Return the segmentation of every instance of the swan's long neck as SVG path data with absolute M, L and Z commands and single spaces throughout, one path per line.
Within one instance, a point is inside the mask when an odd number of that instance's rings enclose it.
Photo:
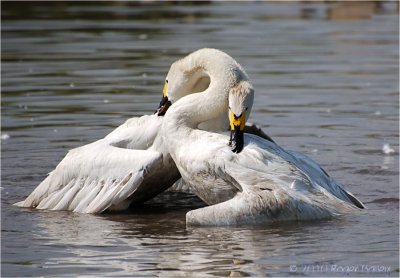
M 210 86 L 203 92 L 188 95 L 174 103 L 166 115 L 164 121 L 165 125 L 168 126 L 169 132 L 173 132 L 173 130 L 180 130 L 184 129 L 188 130 L 197 128 L 200 123 L 206 122 L 214 119 L 219 120 L 222 116 L 227 118 L 228 104 L 228 100 L 229 90 L 240 81 L 248 79 L 246 74 L 239 64 L 229 56 L 224 53 L 213 53 L 218 57 L 206 57 L 199 55 L 193 55 L 189 61 L 193 67 L 203 71 L 211 78 Z

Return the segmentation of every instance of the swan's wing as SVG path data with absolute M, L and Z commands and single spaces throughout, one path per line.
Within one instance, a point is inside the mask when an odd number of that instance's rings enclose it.
M 161 163 L 161 154 L 157 152 L 140 150 L 151 146 L 161 126 L 163 118 L 156 115 L 147 115 L 140 117 L 136 117 L 129 119 L 103 139 L 70 151 L 52 173 L 28 196 L 26 200 L 16 204 L 25 207 L 35 207 L 44 209 L 65 210 L 94 213 L 103 211 L 111 206 L 122 209 L 130 204 L 126 199 L 135 191 L 150 172 L 154 173 Z
M 187 223 L 194 225 L 234 225 L 250 223 L 266 223 L 275 221 L 294 220 L 303 220 L 329 218 L 335 215 L 353 211 L 354 207 L 351 203 L 340 199 L 317 184 L 299 168 L 286 152 L 275 144 L 261 139 L 253 140 L 247 138 L 247 144 L 244 151 L 240 153 L 232 160 L 227 159 L 228 153 L 222 153 L 214 158 L 212 164 L 223 171 L 224 179 L 240 190 L 232 199 L 210 206 L 192 211 L 187 214 Z
M 161 128 L 163 117 L 160 117 L 154 114 L 155 115 L 146 115 L 139 117 L 134 117 L 129 119 L 123 124 L 107 135 L 104 139 L 108 141 L 111 145 L 116 146 L 121 148 L 136 149 L 146 149 L 150 147 Z
M 365 205 L 359 200 L 351 193 L 343 188 L 343 186 L 336 182 L 333 178 L 329 176 L 325 170 L 314 161 L 310 158 L 303 154 L 295 151 L 288 150 L 287 153 L 291 155 L 297 167 L 298 167 L 308 174 L 311 177 L 313 177 L 314 182 L 321 186 L 329 192 L 340 199 L 350 203 L 361 209 L 365 208 Z
M 270 163 L 270 170 L 276 170 L 273 173 L 269 172 L 264 173 L 255 169 L 257 165 L 252 169 L 248 167 L 244 167 L 238 163 L 227 163 L 225 166 L 226 179 L 230 179 L 236 187 L 241 187 L 242 191 L 238 192 L 232 199 L 213 205 L 187 212 L 186 219 L 188 225 L 207 226 L 235 225 L 250 224 L 263 224 L 278 221 L 305 220 L 330 218 L 335 215 L 347 212 L 352 211 L 352 206 L 345 202 L 338 200 L 335 196 L 316 190 L 310 193 L 307 178 L 300 173 L 285 173 L 286 166 L 284 167 Z
M 40 209 L 65 210 L 88 213 L 99 213 L 105 210 L 111 206 L 121 206 L 126 199 L 133 194 L 143 181 L 150 173 L 154 174 L 162 165 L 162 156 L 159 152 L 144 150 L 134 150 L 118 148 L 110 145 L 107 140 L 102 139 L 93 143 L 71 150 L 67 155 L 40 185 L 28 196 L 26 200 L 17 204 L 24 207 L 36 207 Z
M 366 208 L 361 202 L 332 178 L 314 161 L 302 153 L 291 151 L 287 151 L 283 149 L 276 144 L 251 135 L 246 135 L 246 140 L 248 143 L 247 150 L 239 161 L 241 165 L 251 167 L 261 173 L 264 179 L 271 180 L 275 183 L 288 188 L 292 188 L 304 194 L 309 194 L 316 197 L 318 194 L 331 195 L 341 200 L 349 203 L 359 208 Z

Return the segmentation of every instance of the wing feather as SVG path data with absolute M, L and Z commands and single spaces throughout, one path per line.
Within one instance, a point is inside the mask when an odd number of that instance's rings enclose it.
M 75 181 L 73 178 L 67 185 L 60 190 L 59 190 L 55 192 L 50 196 L 48 196 L 45 198 L 38 204 L 37 208 L 40 209 L 51 209 L 55 207 L 56 207 L 66 194 L 66 193 L 70 191 L 70 190 L 73 186 L 75 182 Z
M 40 185 L 28 196 L 26 200 L 18 205 L 25 207 L 36 207 L 40 209 L 61 210 L 71 210 L 79 212 L 92 213 L 102 212 L 111 206 L 116 205 L 126 199 L 139 187 L 141 183 L 148 174 L 156 170 L 162 166 L 162 154 L 155 151 L 125 149 L 112 146 L 108 140 L 103 139 L 70 151 L 67 155 Z

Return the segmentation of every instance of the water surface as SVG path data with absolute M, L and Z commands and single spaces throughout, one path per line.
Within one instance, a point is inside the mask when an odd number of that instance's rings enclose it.
M 399 132 L 398 77 L 398 15 L 395 3 L 385 4 L 378 8 L 344 8 L 352 13 L 342 19 L 341 7 L 333 3 L 248 3 L 217 3 L 175 6 L 161 3 L 137 5 L 125 2 L 79 3 L 18 3 L 4 2 L 2 6 L 2 136 L 1 144 L 2 276 L 74 276 L 78 275 L 109 276 L 276 276 L 299 275 L 322 276 L 368 275 L 399 276 L 399 215 L 398 136 Z M 330 174 L 366 203 L 368 210 L 363 213 L 315 223 L 291 223 L 259 227 L 209 228 L 185 228 L 185 212 L 202 205 L 195 197 L 188 195 L 164 194 L 146 206 L 125 213 L 94 215 L 22 209 L 11 205 L 25 198 L 71 149 L 101 138 L 130 117 L 152 113 L 160 100 L 163 81 L 171 62 L 200 47 L 215 47 L 226 51 L 240 62 L 251 77 L 256 93 L 251 119 L 285 148 L 304 152 L 320 163 Z M 396 153 L 386 155 L 381 148 L 387 143 Z

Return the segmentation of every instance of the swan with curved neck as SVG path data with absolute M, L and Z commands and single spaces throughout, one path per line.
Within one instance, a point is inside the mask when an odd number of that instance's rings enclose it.
M 231 125 L 231 131 L 234 132 L 231 141 L 234 151 L 240 151 L 243 146 L 243 142 L 235 140 L 240 138 L 236 133 L 243 133 L 245 127 L 245 123 L 250 114 L 253 103 L 253 88 L 244 69 L 231 57 L 222 51 L 215 49 L 202 49 L 193 53 L 184 59 L 179 61 L 172 65 L 166 79 L 165 96 L 164 100 L 170 100 L 174 101 L 174 96 L 183 97 L 182 93 L 186 88 L 182 84 L 190 84 L 189 80 L 194 80 L 191 86 L 196 87 L 195 83 L 200 83 L 195 80 L 201 80 L 208 78 L 208 86 L 196 86 L 200 89 L 204 87 L 205 90 L 201 92 L 195 92 L 185 98 L 185 104 L 177 107 L 179 111 L 175 113 L 176 121 L 184 121 L 181 127 L 187 126 L 193 128 L 197 128 L 212 131 L 210 130 L 225 131 L 229 126 L 229 121 L 226 116 L 228 113 L 228 96 L 230 93 L 242 98 L 245 111 L 239 113 L 239 110 L 235 111 L 230 111 L 230 118 L 239 124 L 238 128 Z M 191 101 L 197 98 L 203 101 Z M 190 70 L 182 70 L 185 66 Z
M 131 118 L 104 138 L 90 144 L 69 151 L 66 156 L 49 175 L 24 201 L 16 204 L 20 206 L 54 210 L 67 210 L 86 213 L 97 213 L 107 210 L 124 210 L 132 203 L 139 203 L 151 198 L 172 185 L 180 176 L 159 135 L 163 118 L 156 115 L 146 115 L 138 118 Z M 172 65 L 167 77 L 171 81 L 165 88 L 162 101 L 157 114 L 162 115 L 168 107 L 167 89 L 168 85 L 174 88 L 174 93 L 169 92 L 168 97 L 174 102 L 188 94 L 202 91 L 209 87 L 215 90 L 228 90 L 235 78 L 247 78 L 241 67 L 229 56 L 219 50 L 202 49 L 191 54 Z M 215 113 L 215 117 L 205 122 L 200 122 L 197 127 L 206 130 L 225 130 L 229 125 L 223 111 L 210 106 L 205 113 L 211 112 Z M 231 78 L 226 79 L 224 73 L 227 66 L 233 68 L 230 72 L 236 74 Z
M 183 178 L 189 185 L 193 192 L 210 206 L 188 212 L 186 218 L 188 224 L 201 225 L 227 225 L 251 223 L 267 223 L 286 220 L 305 220 L 326 218 L 364 208 L 363 204 L 330 177 L 326 173 L 320 166 L 303 154 L 284 150 L 274 143 L 253 135 L 236 135 L 242 130 L 252 105 L 254 94 L 245 74 L 233 68 L 231 61 L 222 56 L 224 67 L 212 76 L 210 85 L 205 91 L 185 96 L 172 105 L 165 116 L 161 133 L 170 153 Z M 197 129 L 198 123 L 210 121 L 222 113 L 227 117 L 228 109 L 231 128 L 237 138 Z M 172 80 L 168 79 L 167 97 L 175 88 Z M 206 72 L 213 67 L 211 62 L 198 69 Z M 243 140 L 243 146 L 237 146 L 239 140 Z M 233 141 L 233 149 L 227 145 Z

